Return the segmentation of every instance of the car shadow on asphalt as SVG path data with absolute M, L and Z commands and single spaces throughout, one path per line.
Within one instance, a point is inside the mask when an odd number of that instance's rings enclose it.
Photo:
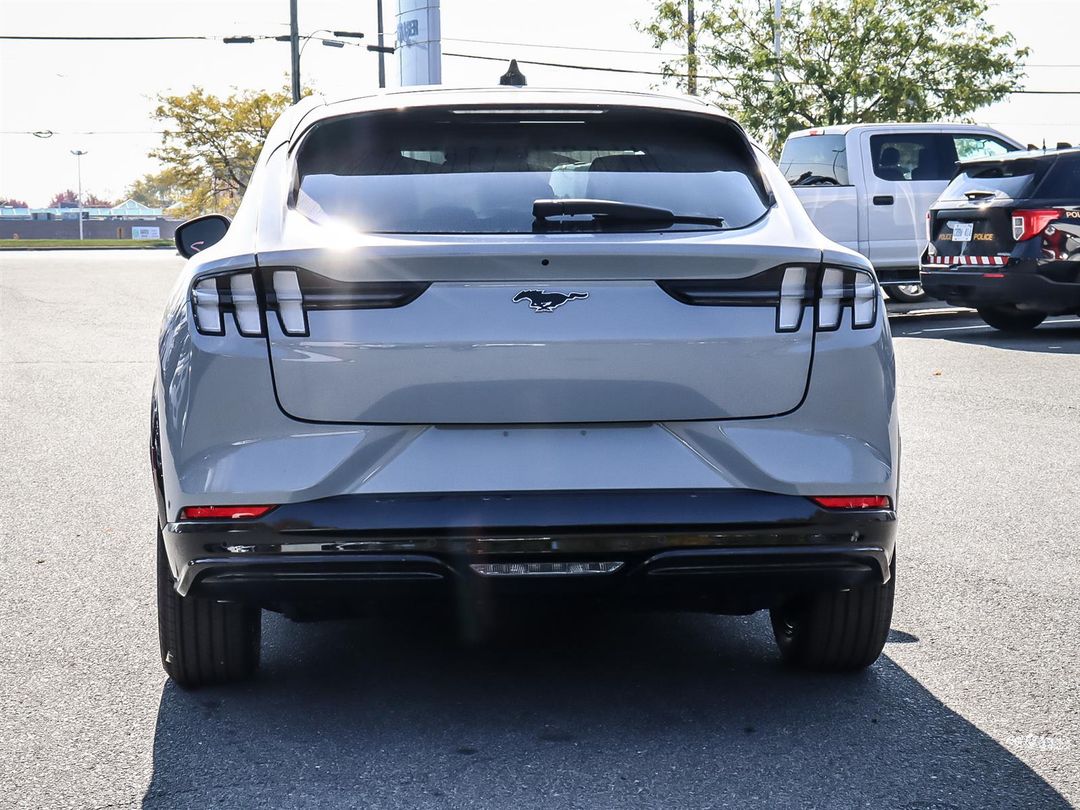
M 889 318 L 893 337 L 904 337 L 940 340 L 1005 349 L 1014 351 L 1053 354 L 1080 354 L 1080 319 L 1066 316 L 1056 319 L 1051 319 L 1033 330 L 1021 333 L 1004 333 L 989 326 L 973 313 L 965 312 L 944 314 L 930 313 Z
M 943 704 L 885 655 L 867 672 L 846 676 L 798 674 L 780 665 L 764 615 L 738 618 L 667 614 L 523 615 L 508 620 L 486 647 L 464 647 L 446 617 L 411 617 L 298 625 L 268 613 L 264 625 L 264 664 L 258 680 L 246 685 L 186 692 L 169 683 L 163 688 L 155 736 L 153 774 L 142 804 L 145 808 L 262 807 L 864 807 L 916 808 L 1069 807 L 1064 798 L 1014 755 Z M 916 637 L 900 632 L 892 640 L 917 644 Z

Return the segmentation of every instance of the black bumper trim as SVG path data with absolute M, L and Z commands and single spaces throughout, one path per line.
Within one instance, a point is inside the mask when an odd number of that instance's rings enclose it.
M 457 589 L 478 587 L 480 576 L 468 568 L 475 561 L 619 560 L 625 563 L 616 573 L 590 577 L 501 577 L 499 583 L 482 585 L 493 592 L 585 587 L 594 591 L 685 598 L 733 592 L 750 592 L 767 601 L 778 594 L 886 581 L 893 550 L 896 521 L 893 510 L 838 511 L 821 509 L 807 498 L 742 490 L 677 490 L 350 496 L 280 506 L 260 520 L 175 522 L 164 526 L 165 546 L 181 592 L 226 600 L 276 601 L 307 600 L 338 596 L 414 593 L 442 594 Z
M 1080 282 L 1066 282 L 1056 281 L 1038 272 L 1039 262 L 1030 261 L 1012 262 L 1006 267 L 983 266 L 975 270 L 922 270 L 921 277 L 924 291 L 931 296 L 955 306 L 970 306 L 1019 305 L 1051 314 L 1066 314 L 1080 310 Z

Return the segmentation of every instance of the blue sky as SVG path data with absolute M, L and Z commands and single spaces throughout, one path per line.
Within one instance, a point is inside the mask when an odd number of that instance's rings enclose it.
M 288 45 L 271 41 L 229 46 L 218 41 L 129 43 L 0 42 L 0 47 L 0 197 L 17 197 L 42 206 L 55 191 L 74 186 L 73 148 L 89 150 L 83 161 L 84 189 L 105 197 L 118 197 L 131 180 L 157 167 L 146 155 L 160 140 L 150 115 L 157 92 L 185 92 L 196 83 L 215 93 L 232 88 L 278 87 L 287 83 Z M 513 3 L 478 0 L 442 0 L 444 51 L 656 70 L 663 60 L 632 24 L 649 16 L 650 0 L 551 0 Z M 3 33 L 34 35 L 190 35 L 277 34 L 287 31 L 288 0 L 0 0 Z M 992 22 L 1032 49 L 1025 85 L 1033 89 L 1080 90 L 1080 56 L 1072 33 L 1080 29 L 1080 0 L 996 0 L 988 13 Z M 1080 97 L 1018 96 L 977 113 L 974 117 L 1026 142 L 1080 141 Z M 376 57 L 360 47 L 327 48 L 314 41 L 303 56 L 303 77 L 330 96 L 376 88 Z M 301 32 L 324 28 L 364 31 L 374 41 L 375 0 L 300 0 Z M 649 77 L 523 66 L 531 85 L 649 89 L 658 81 Z M 446 57 L 443 67 L 445 84 L 490 84 L 503 70 L 497 63 Z M 385 0 L 388 30 L 393 30 L 396 0 Z M 58 134 L 43 139 L 20 133 L 48 129 Z M 389 57 L 391 86 L 396 83 L 395 57 Z

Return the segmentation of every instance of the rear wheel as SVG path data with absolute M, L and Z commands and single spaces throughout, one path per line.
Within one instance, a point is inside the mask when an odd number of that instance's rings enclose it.
M 998 307 L 979 307 L 977 311 L 981 318 L 988 324 L 996 329 L 1008 332 L 1016 332 L 1029 331 L 1035 328 L 1043 322 L 1047 316 L 1045 313 L 1021 310 L 1013 306 L 1000 306 Z
M 928 297 L 920 284 L 905 284 L 890 286 L 885 288 L 886 293 L 890 299 L 899 303 L 915 303 L 924 300 Z
M 261 638 L 261 609 L 247 605 L 219 602 L 178 594 L 170 572 L 159 527 L 157 547 L 157 591 L 159 634 L 161 658 L 164 669 L 178 685 L 188 688 L 239 681 L 251 677 L 258 667 Z
M 889 633 L 895 590 L 895 558 L 889 582 L 841 591 L 832 591 L 799 598 L 771 611 L 771 621 L 777 644 L 786 663 L 800 668 L 827 671 L 851 671 L 866 668 L 879 657 Z

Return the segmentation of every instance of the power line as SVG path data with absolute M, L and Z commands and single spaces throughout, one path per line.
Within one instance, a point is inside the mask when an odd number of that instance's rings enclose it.
M 517 59 L 518 64 L 579 70 L 628 74 L 633 74 L 666 77 L 686 77 L 688 74 L 674 73 L 668 73 L 661 71 L 651 71 L 636 69 L 596 66 Z M 443 51 L 442 56 L 507 63 L 510 59 L 503 57 L 487 56 Z M 724 78 L 716 75 L 706 75 L 698 74 L 698 78 L 716 80 Z
M 196 35 L 186 36 L 174 35 L 152 36 L 72 36 L 0 35 L 0 40 L 47 41 L 169 41 L 192 40 L 221 40 L 225 37 Z
M 238 37 L 194 35 L 140 36 L 84 36 L 0 35 L 0 40 L 45 41 L 219 41 Z M 518 63 L 543 67 L 623 74 L 652 76 L 666 78 L 689 78 L 689 73 L 682 73 L 534 60 L 518 59 Z M 445 38 L 449 41 L 469 42 L 524 47 L 540 47 L 599 52 L 640 54 L 645 53 L 665 55 L 686 55 L 681 54 L 624 50 L 551 45 L 544 46 L 533 44 L 451 38 Z M 1042 95 L 1065 96 L 1080 95 L 1080 90 L 1040 90 L 1014 89 L 1008 95 Z M 443 56 L 458 58 L 508 63 L 509 58 L 443 51 Z M 696 78 L 715 81 L 724 80 L 724 76 L 696 74 Z M 271 35 L 258 35 L 250 38 L 258 40 L 278 40 L 287 38 Z M 1032 67 L 1080 67 L 1080 65 L 1028 65 Z M 347 42 L 343 44 L 355 47 L 365 47 L 357 42 Z M 306 39 L 319 39 L 311 34 L 300 37 Z M 762 82 L 771 82 L 770 78 L 762 77 Z M 928 88 L 937 92 L 939 88 Z
M 681 73 L 601 66 L 517 59 L 519 64 L 589 71 L 668 77 L 687 78 L 689 74 Z M 1080 95 L 1080 90 L 1038 90 L 1016 89 L 1009 91 L 1009 95 Z M 507 63 L 510 58 L 471 54 L 457 53 L 444 51 L 442 56 Z M 718 81 L 727 78 L 718 75 L 696 74 L 697 78 Z M 761 82 L 772 83 L 773 79 L 762 76 Z M 933 92 L 941 92 L 944 88 L 927 88 Z M 808 84 L 804 82 L 790 82 L 794 84 Z
M 621 49 L 592 47 L 521 42 L 513 42 L 477 39 L 443 37 L 442 41 L 458 42 L 474 44 L 485 44 L 512 47 L 522 47 L 559 50 L 640 55 L 686 57 L 686 53 L 672 51 Z

